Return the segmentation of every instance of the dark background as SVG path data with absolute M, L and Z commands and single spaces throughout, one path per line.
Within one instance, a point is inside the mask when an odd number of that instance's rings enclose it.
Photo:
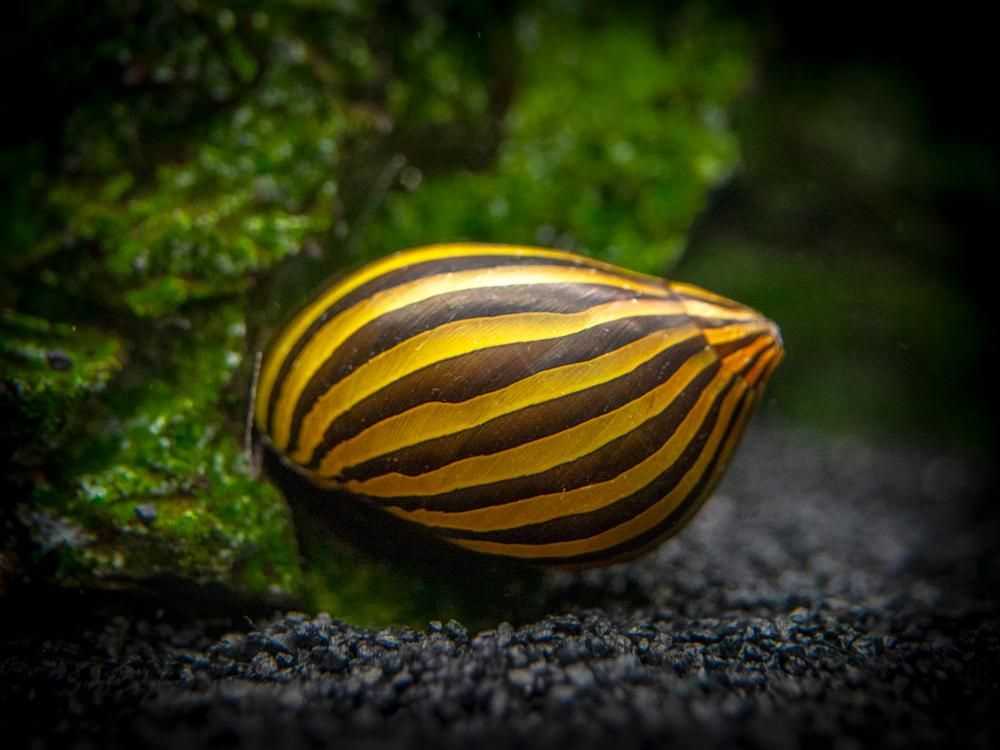
M 916 435 L 930 442 L 961 445 L 984 457 L 991 455 L 995 398 L 985 360 L 996 345 L 989 305 L 991 286 L 989 239 L 998 202 L 997 155 L 986 77 L 992 55 L 982 19 L 970 6 L 900 10 L 854 2 L 821 11 L 788 2 L 766 6 L 759 15 L 769 41 L 760 86 L 740 121 L 747 168 L 737 180 L 721 190 L 697 229 L 693 248 L 677 270 L 705 283 L 735 264 L 729 289 L 736 297 L 754 294 L 762 308 L 786 307 L 773 315 L 781 322 L 790 354 L 773 392 L 802 421 L 883 440 Z

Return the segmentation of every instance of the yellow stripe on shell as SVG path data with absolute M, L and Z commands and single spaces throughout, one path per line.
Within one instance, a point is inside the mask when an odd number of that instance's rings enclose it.
M 700 429 L 715 397 L 754 352 L 749 352 L 738 356 L 721 369 L 704 389 L 710 398 L 700 397 L 668 440 L 654 454 L 610 480 L 567 491 L 536 496 L 496 506 L 457 512 L 400 509 L 391 506 L 391 498 L 387 500 L 387 509 L 397 516 L 426 526 L 479 531 L 506 529 L 552 520 L 564 515 L 593 511 L 628 496 L 644 487 L 678 459 Z
M 733 300 L 707 290 L 701 287 L 688 283 L 676 281 L 669 282 L 671 288 L 675 293 L 700 299 L 707 303 L 715 303 L 721 306 L 732 306 L 737 303 Z
M 461 459 L 435 470 L 414 476 L 392 473 L 365 480 L 349 480 L 342 485 L 349 491 L 374 497 L 415 496 L 434 495 L 466 487 L 509 479 L 541 472 L 588 454 L 617 438 L 635 429 L 667 407 L 699 374 L 717 360 L 713 351 L 706 347 L 683 364 L 666 382 L 623 406 L 560 432 L 492 454 Z
M 710 302 L 701 300 L 694 300 L 687 298 L 682 299 L 678 298 L 685 309 L 686 313 L 694 319 L 700 319 L 708 321 L 719 320 L 744 321 L 759 321 L 760 314 L 750 308 L 742 307 L 738 309 L 714 304 Z
M 454 243 L 420 247 L 396 253 L 379 260 L 350 275 L 324 292 L 300 312 L 281 332 L 269 350 L 258 380 L 255 408 L 256 423 L 259 429 L 266 430 L 268 406 L 281 366 L 295 345 L 319 315 L 356 289 L 390 272 L 428 261 L 443 260 L 471 255 L 494 255 L 508 257 L 529 257 L 586 262 L 588 266 L 620 275 L 624 274 L 636 280 L 657 287 L 661 293 L 665 291 L 663 280 L 617 268 L 612 265 L 563 251 L 512 245 L 469 243 Z
M 731 324 L 714 328 L 706 328 L 701 330 L 708 343 L 714 346 L 736 341 L 749 336 L 756 335 L 769 334 L 769 329 L 758 321 L 751 321 Z
M 700 335 L 700 331 L 691 325 L 665 331 L 658 331 L 641 339 L 592 359 L 544 370 L 506 387 L 456 403 L 428 402 L 375 423 L 355 436 L 336 445 L 325 455 L 316 473 L 322 476 L 335 476 L 344 468 L 428 440 L 459 432 L 524 408 L 587 389 L 625 375 L 653 357 L 671 347 Z
M 400 378 L 436 362 L 480 350 L 485 347 L 558 338 L 623 318 L 677 314 L 679 310 L 677 303 L 661 299 L 632 299 L 599 305 L 577 313 L 521 313 L 489 318 L 477 318 L 449 323 L 416 335 L 367 361 L 324 393 L 313 405 L 302 421 L 298 447 L 291 458 L 301 465 L 309 460 L 333 420 L 359 402 Z
M 478 531 L 502 530 L 553 520 L 563 516 L 597 510 L 640 490 L 677 461 L 701 427 L 711 407 L 713 399 L 731 379 L 731 373 L 720 370 L 704 389 L 711 398 L 699 398 L 672 434 L 659 449 L 644 460 L 609 480 L 565 491 L 540 495 L 500 505 L 464 511 L 407 510 L 391 506 L 391 499 L 387 500 L 387 510 L 399 517 L 425 526 Z
M 448 273 L 423 278 L 379 292 L 351 307 L 325 324 L 310 340 L 298 355 L 280 388 L 280 395 L 270 429 L 271 440 L 277 450 L 284 451 L 290 442 L 290 430 L 296 402 L 312 377 L 335 351 L 358 329 L 384 315 L 407 306 L 451 291 L 530 284 L 567 283 L 602 283 L 615 287 L 658 296 L 662 300 L 667 293 L 661 286 L 626 280 L 589 267 L 578 268 L 562 266 L 504 266 L 494 268 Z M 307 449 L 298 451 L 292 459 L 300 463 L 309 459 L 312 450 L 322 437 L 310 432 L 304 420 L 302 433 L 315 438 Z M 340 386 L 346 379 L 327 392 L 345 393 L 350 391 Z M 481 341 L 493 345 L 488 331 L 482 332 Z M 446 358 L 442 356 L 432 358 L 424 355 L 423 359 L 427 362 Z M 468 327 L 470 321 L 458 321 L 461 326 Z M 513 315 L 495 318 L 499 320 L 518 317 Z M 329 404 L 331 400 L 324 397 L 319 400 Z M 311 413 L 318 412 L 315 405 Z M 332 401 L 339 406 L 342 402 Z
M 583 539 L 542 544 L 509 543 L 462 539 L 449 540 L 462 547 L 477 552 L 526 558 L 567 557 L 584 555 L 615 547 L 632 539 L 657 526 L 693 491 L 715 454 L 736 406 L 747 386 L 738 380 L 724 398 L 719 417 L 711 434 L 698 459 L 681 480 L 664 498 L 643 512 L 608 530 Z M 715 396 L 707 392 L 701 398 L 710 400 Z
M 648 542 L 636 548 L 601 560 L 601 565 L 610 565 L 634 559 L 657 547 L 687 524 L 712 494 L 721 479 L 745 429 L 746 425 L 760 395 L 760 390 L 750 390 L 736 414 L 732 419 L 734 423 L 729 435 L 718 451 L 718 458 L 710 476 L 696 498 L 682 514 L 660 535 Z M 563 567 L 573 568 L 572 562 Z

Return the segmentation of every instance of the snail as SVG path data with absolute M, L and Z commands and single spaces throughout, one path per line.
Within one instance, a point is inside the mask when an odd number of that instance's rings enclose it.
M 278 332 L 262 361 L 252 409 L 256 431 L 282 461 L 319 488 L 339 489 L 468 550 L 541 564 L 576 567 L 603 565 L 635 558 L 671 536 L 693 516 L 719 480 L 763 387 L 784 353 L 778 327 L 755 310 L 694 286 L 639 274 L 569 252 L 529 247 L 475 244 L 445 244 L 412 249 L 383 258 L 327 287 Z

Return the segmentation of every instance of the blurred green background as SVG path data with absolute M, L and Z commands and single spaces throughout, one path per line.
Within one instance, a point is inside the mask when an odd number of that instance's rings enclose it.
M 2 67 L 10 80 L 2 105 L 0 232 L 0 448 L 8 460 L 0 519 L 0 591 L 27 574 L 60 585 L 112 588 L 163 579 L 221 586 L 252 597 L 300 598 L 365 619 L 378 572 L 344 586 L 356 562 L 309 552 L 311 532 L 294 530 L 283 497 L 252 477 L 240 444 L 252 352 L 322 278 L 388 252 L 420 244 L 464 239 L 558 246 L 695 283 L 759 308 L 782 327 L 788 353 L 762 404 L 766 419 L 881 443 L 928 446 L 981 460 L 993 455 L 992 397 L 983 360 L 993 347 L 986 252 L 1000 199 L 997 152 L 985 110 L 986 28 L 960 12 L 877 18 L 863 4 L 845 4 L 822 20 L 795 5 L 692 2 L 669 6 L 575 2 L 135 2 L 108 0 L 94 4 L 51 2 L 22 6 L 2 32 Z M 297 542 L 316 565 L 299 566 Z M 420 607 L 434 607 L 435 592 L 423 591 Z

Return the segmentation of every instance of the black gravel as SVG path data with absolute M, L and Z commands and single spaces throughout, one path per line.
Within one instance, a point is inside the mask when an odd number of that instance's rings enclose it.
M 2 613 L 9 631 L 0 664 L 0 746 L 153 747 L 242 746 L 267 748 L 436 746 L 455 747 L 744 747 L 997 747 L 1000 710 L 1000 564 L 994 551 L 999 519 L 983 473 L 948 456 L 831 441 L 772 427 L 752 430 L 722 488 L 686 532 L 651 557 L 609 570 L 555 575 L 550 614 L 536 622 L 472 632 L 456 622 L 432 622 L 424 633 L 401 627 L 374 631 L 348 626 L 327 615 L 282 614 L 256 623 L 172 622 L 135 616 L 73 622 L 73 610 L 20 630 L 10 609 Z

